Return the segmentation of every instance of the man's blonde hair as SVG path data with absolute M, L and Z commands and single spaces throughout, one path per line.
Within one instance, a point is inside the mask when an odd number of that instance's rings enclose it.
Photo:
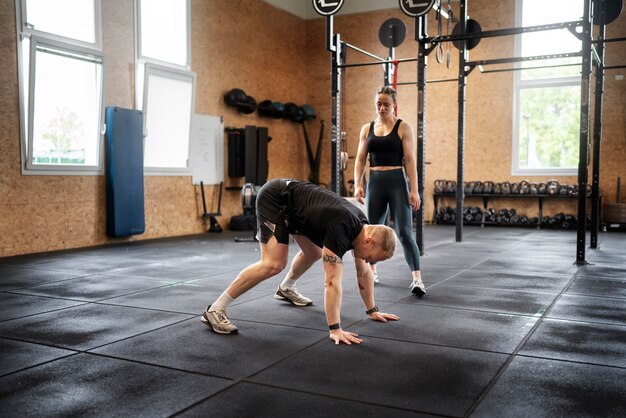
M 375 242 L 380 245 L 387 259 L 391 258 L 395 251 L 397 240 L 396 235 L 393 229 L 385 225 L 371 225 L 371 235 Z

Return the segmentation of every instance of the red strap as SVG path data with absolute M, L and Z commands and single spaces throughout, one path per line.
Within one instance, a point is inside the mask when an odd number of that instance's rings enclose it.
M 399 64 L 399 59 L 398 61 L 397 59 L 393 61 L 394 69 L 393 79 L 392 86 L 395 89 L 397 89 L 397 83 Z

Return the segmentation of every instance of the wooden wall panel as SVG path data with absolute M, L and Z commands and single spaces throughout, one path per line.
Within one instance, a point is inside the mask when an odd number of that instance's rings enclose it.
M 19 105 L 18 96 L 14 1 L 0 2 L 0 26 L 6 29 L 0 32 L 0 50 L 3 66 L 0 76 L 2 113 L 0 139 L 0 172 L 0 256 L 46 251 L 144 239 L 201 233 L 205 231 L 199 189 L 193 186 L 189 176 L 145 176 L 145 202 L 146 232 L 141 235 L 114 239 L 106 236 L 106 196 L 103 176 L 22 176 L 20 172 Z M 232 87 L 240 87 L 259 101 L 267 98 L 284 102 L 306 103 L 309 86 L 306 65 L 306 30 L 302 20 L 257 0 L 209 1 L 193 0 L 192 5 L 192 70 L 197 73 L 196 113 L 224 116 L 225 126 L 240 127 L 247 125 L 267 126 L 272 140 L 269 145 L 269 177 L 308 178 L 306 154 L 301 126 L 287 121 L 261 118 L 257 114 L 243 115 L 224 105 L 223 94 Z M 103 1 L 103 46 L 105 57 L 105 106 L 134 107 L 134 78 L 133 3 L 125 0 Z M 222 215 L 218 220 L 225 228 L 231 216 L 242 212 L 240 189 L 224 191 Z M 208 211 L 217 210 L 217 186 L 207 186 Z M 226 186 L 241 187 L 242 179 L 229 179 L 225 173 Z M 311 126 L 311 132 L 317 139 L 317 126 Z

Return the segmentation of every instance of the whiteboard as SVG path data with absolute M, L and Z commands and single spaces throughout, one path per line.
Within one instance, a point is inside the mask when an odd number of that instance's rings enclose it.
M 191 133 L 189 151 L 189 168 L 192 174 L 192 184 L 200 184 L 201 180 L 204 184 L 218 184 L 224 180 L 224 128 L 223 117 L 198 114 L 192 114 Z

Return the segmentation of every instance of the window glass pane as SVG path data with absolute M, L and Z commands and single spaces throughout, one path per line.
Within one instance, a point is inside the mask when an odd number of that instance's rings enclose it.
M 147 100 L 146 109 L 146 123 L 147 135 L 145 143 L 145 155 L 144 165 L 148 167 L 171 168 L 186 168 L 187 165 L 193 94 L 193 82 L 191 77 L 186 80 L 159 75 L 148 72 Z
M 95 9 L 94 0 L 26 0 L 26 16 L 28 24 L 32 26 L 35 30 L 78 40 L 90 43 L 96 43 L 95 26 Z
M 187 0 L 148 0 L 140 2 L 140 23 L 141 35 L 140 56 L 150 58 L 183 66 L 188 65 L 187 48 Z
M 518 136 L 519 140 L 519 167 L 532 169 L 553 168 L 576 168 L 578 163 L 580 116 L 580 86 L 569 86 L 526 88 L 520 90 L 520 107 Z
M 59 165 L 79 165 L 96 166 L 99 162 L 98 154 L 100 140 L 99 123 L 100 115 L 102 67 L 101 63 L 62 55 L 52 50 L 42 50 L 38 48 L 36 55 L 32 147 L 33 145 L 33 164 Z
M 570 21 L 576 21 L 582 19 L 583 11 L 583 0 L 552 0 L 548 2 L 544 0 L 523 0 L 522 26 L 529 26 Z M 581 51 L 582 45 L 580 40 L 565 28 L 558 30 L 534 32 L 522 35 L 521 50 L 521 56 L 527 57 L 532 56 L 565 53 L 572 53 Z M 532 79 L 554 77 L 576 76 L 580 74 L 580 66 L 573 65 L 564 67 L 522 71 L 522 79 Z M 530 62 L 525 62 L 521 65 L 527 67 L 581 63 L 581 57 L 573 57 Z

